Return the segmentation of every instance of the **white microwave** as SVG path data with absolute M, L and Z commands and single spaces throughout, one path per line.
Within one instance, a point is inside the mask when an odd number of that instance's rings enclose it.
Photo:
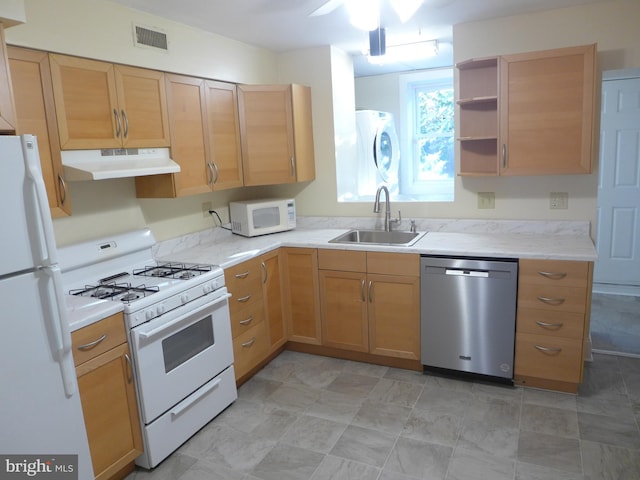
M 296 225 L 296 218 L 295 203 L 293 199 L 264 199 L 257 200 L 230 202 L 230 211 L 231 229 L 233 233 L 249 237 L 285 231 L 294 229 Z

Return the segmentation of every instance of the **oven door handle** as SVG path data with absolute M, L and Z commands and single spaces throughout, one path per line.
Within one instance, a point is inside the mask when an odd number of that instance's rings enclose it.
M 219 378 L 210 385 L 202 388 L 202 390 L 193 395 L 187 402 L 175 408 L 170 411 L 172 417 L 178 416 L 197 402 L 203 397 L 219 386 L 222 380 Z
M 138 332 L 137 334 L 140 338 L 144 339 L 148 339 L 155 336 L 160 333 L 174 326 L 183 322 L 185 318 L 181 317 L 160 326 L 147 332 Z M 227 301 L 227 299 L 231 297 L 231 294 L 227 293 L 212 302 L 207 304 L 206 307 L 209 308 L 219 303 Z

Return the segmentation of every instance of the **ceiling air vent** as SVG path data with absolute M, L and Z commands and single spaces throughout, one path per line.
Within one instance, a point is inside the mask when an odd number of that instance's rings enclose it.
M 133 24 L 134 45 L 139 47 L 161 49 L 159 50 L 168 51 L 168 45 L 167 34 L 160 29 L 156 28 L 152 29 L 141 25 Z

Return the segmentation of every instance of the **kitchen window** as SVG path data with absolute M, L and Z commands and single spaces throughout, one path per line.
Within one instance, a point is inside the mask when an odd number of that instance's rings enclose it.
M 401 118 L 399 132 L 401 152 L 399 183 L 399 199 L 406 201 L 420 201 L 449 202 L 454 200 L 454 101 L 453 70 L 448 68 L 432 70 L 399 76 Z

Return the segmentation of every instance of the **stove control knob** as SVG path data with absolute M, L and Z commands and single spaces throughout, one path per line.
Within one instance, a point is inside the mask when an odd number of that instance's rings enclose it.
M 204 284 L 203 287 L 203 293 L 206 294 L 211 293 L 213 290 L 213 286 L 210 284 Z
M 181 295 L 181 300 L 183 304 L 185 304 L 189 302 L 189 296 L 188 294 L 185 294 Z
M 152 320 L 150 319 L 154 318 L 154 314 L 153 310 L 148 310 L 146 311 L 145 312 L 145 316 L 146 320 Z
M 157 306 L 157 311 L 158 315 L 161 315 L 165 313 L 166 311 L 166 306 L 163 304 L 161 304 Z

